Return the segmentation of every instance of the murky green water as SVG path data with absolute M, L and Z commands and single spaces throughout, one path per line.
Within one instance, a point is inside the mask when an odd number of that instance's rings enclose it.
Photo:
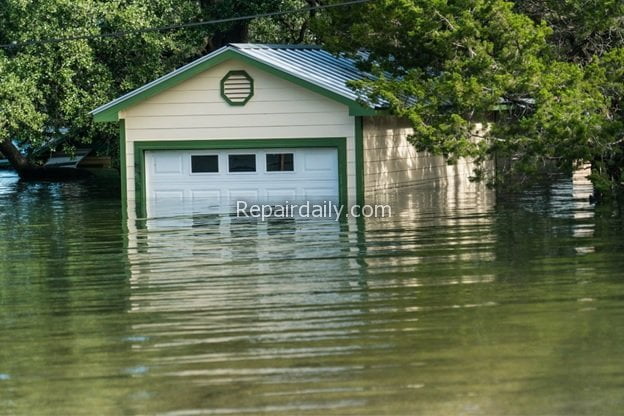
M 512 204 L 490 204 L 487 196 L 458 192 L 441 192 L 432 196 L 412 191 L 393 201 L 394 217 L 346 223 L 311 221 L 258 223 L 223 217 L 164 218 L 124 232 L 116 191 L 104 182 L 88 184 L 21 184 L 9 173 L 0 174 L 0 413 L 21 415 L 122 414 L 344 414 L 495 415 L 612 415 L 624 413 L 624 224 L 618 214 L 607 208 L 595 212 L 583 199 L 573 199 L 571 184 L 563 182 L 548 192 L 533 192 Z

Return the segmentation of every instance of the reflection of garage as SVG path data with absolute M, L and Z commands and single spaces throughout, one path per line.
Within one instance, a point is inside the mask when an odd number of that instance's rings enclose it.
M 184 207 L 188 210 L 200 211 L 210 206 L 235 204 L 237 200 L 245 201 L 279 203 L 301 201 L 319 201 L 330 200 L 338 204 L 339 194 L 338 165 L 338 153 L 336 148 L 289 148 L 251 149 L 157 150 L 145 152 L 146 187 L 148 216 L 165 215 L 171 206 Z

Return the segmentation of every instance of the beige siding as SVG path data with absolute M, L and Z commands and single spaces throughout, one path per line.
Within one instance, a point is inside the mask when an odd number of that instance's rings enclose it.
M 425 187 L 429 188 L 454 184 L 459 181 L 468 184 L 468 178 L 472 172 L 472 164 L 463 159 L 455 165 L 449 166 L 443 157 L 430 155 L 426 153 L 418 152 L 407 139 L 413 132 L 407 121 L 394 117 L 379 117 L 365 117 L 363 129 L 364 167 L 364 175 L 365 193 L 367 199 L 378 199 L 379 194 L 385 190 L 406 187 Z
M 232 60 L 225 62 L 174 87 L 156 95 L 120 113 L 120 117 L 126 119 L 127 161 L 127 184 L 130 212 L 134 211 L 135 188 L 133 142 L 138 141 L 177 140 L 288 138 L 292 139 L 303 138 L 347 137 L 347 168 L 348 196 L 350 201 L 355 201 L 355 173 L 354 120 L 349 114 L 346 106 L 241 62 Z M 230 106 L 220 96 L 220 80 L 231 70 L 246 70 L 254 80 L 254 97 L 244 106 Z

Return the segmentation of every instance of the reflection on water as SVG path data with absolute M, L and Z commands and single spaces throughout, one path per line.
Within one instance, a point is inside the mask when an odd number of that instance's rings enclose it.
M 624 354 L 623 224 L 619 213 L 611 207 L 594 208 L 588 204 L 582 189 L 564 180 L 548 189 L 534 190 L 511 202 L 494 205 L 492 195 L 480 189 L 402 192 L 383 196 L 393 207 L 394 217 L 349 221 L 273 220 L 265 222 L 222 215 L 201 215 L 145 220 L 137 226 L 122 223 L 117 192 L 106 183 L 22 184 L 9 174 L 0 173 L 0 324 L 0 414 L 374 414 L 487 415 L 510 414 L 617 414 L 623 406 Z

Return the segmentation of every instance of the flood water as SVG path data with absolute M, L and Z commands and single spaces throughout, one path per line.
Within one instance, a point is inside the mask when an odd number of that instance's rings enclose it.
M 624 222 L 615 208 L 589 206 L 586 189 L 574 190 L 569 180 L 529 192 L 511 202 L 494 202 L 492 196 L 461 192 L 406 191 L 387 197 L 393 207 L 393 217 L 352 221 L 251 221 L 222 216 L 169 217 L 128 225 L 122 219 L 116 179 L 84 183 L 20 183 L 13 174 L 0 171 L 0 414 L 16 415 L 131 414 L 190 415 L 208 414 L 497 415 L 616 415 L 624 410 Z

